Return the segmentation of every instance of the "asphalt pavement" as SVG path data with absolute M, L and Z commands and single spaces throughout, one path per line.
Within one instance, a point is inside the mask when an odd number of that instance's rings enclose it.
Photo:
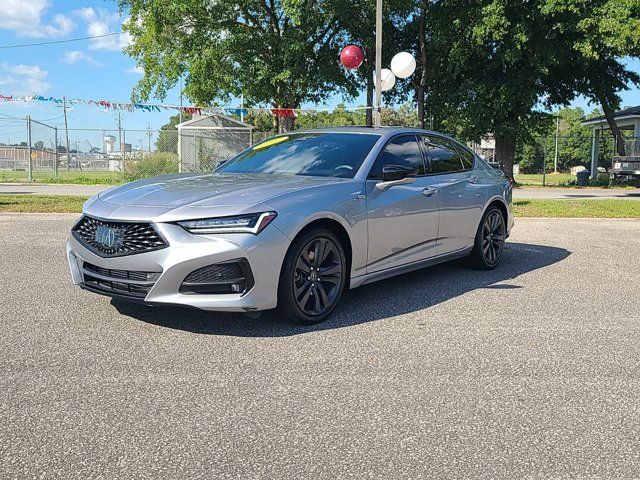
M 63 246 L 75 215 L 0 215 L 0 479 L 62 478 L 153 479 L 198 478 L 215 479 L 456 478 L 637 478 L 640 467 L 640 220 L 518 219 L 500 267 L 490 272 L 469 270 L 457 263 L 431 268 L 350 291 L 328 323 L 315 327 L 292 327 L 270 312 L 257 319 L 176 308 L 149 308 L 116 302 L 71 286 Z
M 514 199 L 611 199 L 640 200 L 640 189 L 616 189 L 586 188 L 582 189 L 574 188 L 546 188 L 527 187 L 514 189 Z M 90 196 L 101 192 L 110 187 L 103 185 L 76 185 L 54 184 L 36 184 L 0 183 L 0 194 L 41 195 L 73 195 Z

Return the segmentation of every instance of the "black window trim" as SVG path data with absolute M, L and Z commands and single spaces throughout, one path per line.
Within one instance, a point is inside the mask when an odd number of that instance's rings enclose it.
M 416 178 L 421 178 L 431 176 L 431 174 L 427 173 L 428 162 L 423 148 L 421 139 L 419 138 L 419 134 L 411 132 L 402 132 L 404 133 L 399 133 L 391 137 L 387 140 L 382 148 L 371 165 L 370 169 L 367 175 L 366 180 L 381 181 L 381 178 L 375 178 L 371 177 L 372 171 L 376 164 L 379 158 L 383 155 L 388 144 L 397 139 L 401 137 L 408 136 L 413 136 L 415 141 L 418 145 L 418 148 L 421 154 L 423 166 L 425 174 L 420 175 L 416 175 Z
M 431 171 L 431 159 L 428 154 L 427 148 L 423 145 L 422 146 L 426 160 L 427 169 L 430 173 L 427 175 L 436 176 L 445 175 L 449 174 L 469 172 L 475 169 L 475 155 L 469 150 L 461 146 L 458 142 L 454 140 L 438 134 L 423 133 L 425 134 L 420 134 L 422 141 L 418 143 L 425 143 L 424 137 L 433 137 L 446 140 L 452 143 L 458 155 L 461 155 L 460 150 L 464 148 L 467 151 L 472 154 L 473 164 L 471 168 L 467 169 L 462 168 L 459 170 L 445 172 L 435 173 Z M 461 168 L 463 165 L 461 161 Z

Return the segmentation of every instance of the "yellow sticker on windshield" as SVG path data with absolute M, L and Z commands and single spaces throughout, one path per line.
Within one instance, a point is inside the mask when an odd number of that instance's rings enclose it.
M 289 139 L 289 137 L 287 136 L 281 136 L 283 137 L 278 137 L 267 140 L 255 146 L 254 146 L 252 150 L 257 150 L 265 148 L 280 143 Z

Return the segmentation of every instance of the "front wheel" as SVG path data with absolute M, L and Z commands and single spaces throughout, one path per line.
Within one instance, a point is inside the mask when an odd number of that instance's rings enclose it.
M 309 325 L 318 323 L 326 319 L 331 313 L 337 304 L 343 292 L 346 282 L 346 263 L 344 251 L 340 242 L 331 231 L 324 229 L 317 229 L 308 232 L 295 239 L 288 252 L 284 262 L 280 278 L 278 298 L 278 310 L 286 317 L 298 323 Z
M 503 213 L 501 209 L 495 205 L 488 208 L 483 216 L 477 231 L 474 246 L 469 258 L 473 266 L 480 269 L 489 270 L 495 268 L 499 263 L 503 255 L 506 238 L 506 221 Z

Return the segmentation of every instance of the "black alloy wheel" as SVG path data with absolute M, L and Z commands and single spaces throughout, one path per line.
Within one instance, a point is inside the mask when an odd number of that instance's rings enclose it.
M 502 254 L 506 237 L 506 232 L 504 219 L 500 210 L 494 208 L 485 219 L 482 229 L 482 252 L 485 262 L 489 265 L 495 266 L 500 261 Z
M 489 270 L 495 268 L 499 263 L 503 255 L 504 251 L 507 234 L 505 217 L 502 211 L 499 207 L 494 205 L 488 208 L 483 216 L 477 231 L 474 247 L 469 257 L 472 265 L 480 269 Z
M 279 310 L 288 317 L 298 322 L 306 324 L 315 324 L 325 319 L 333 310 L 341 296 L 346 282 L 346 265 L 344 251 L 339 241 L 332 232 L 325 230 L 314 230 L 295 240 L 285 260 L 280 282 L 279 295 Z

